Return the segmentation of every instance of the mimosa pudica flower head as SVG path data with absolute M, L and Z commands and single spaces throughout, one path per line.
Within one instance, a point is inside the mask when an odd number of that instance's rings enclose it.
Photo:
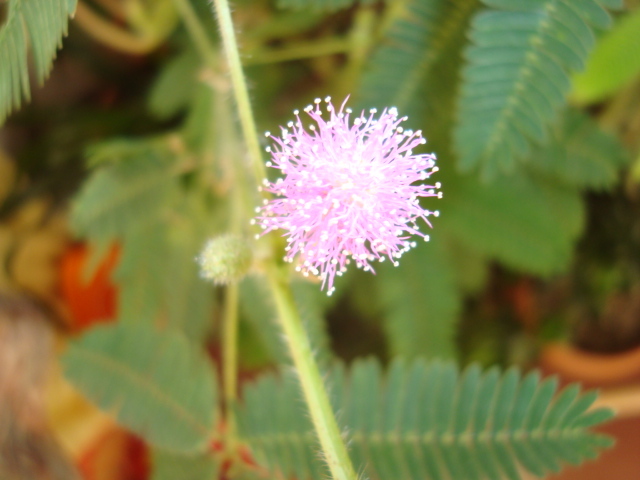
M 266 166 L 280 170 L 282 177 L 273 182 L 265 179 L 261 188 L 277 196 L 256 209 L 258 214 L 255 220 L 265 233 L 281 228 L 288 241 L 285 260 L 291 263 L 298 256 L 297 271 L 320 278 L 329 295 L 335 290 L 333 284 L 336 276 L 341 276 L 351 262 L 367 271 L 375 272 L 370 262 L 389 260 L 397 266 L 399 257 L 417 244 L 409 239 L 414 234 L 428 241 L 429 236 L 419 230 L 418 219 L 431 226 L 428 216 L 438 216 L 439 212 L 423 209 L 419 203 L 420 197 L 441 197 L 440 183 L 424 184 L 437 169 L 434 154 L 414 154 L 413 149 L 427 143 L 420 131 L 405 130 L 400 126 L 408 117 L 399 117 L 396 108 L 385 109 L 378 117 L 375 109 L 357 116 L 343 103 L 337 112 L 328 96 L 323 103 L 319 98 L 303 110 L 316 123 L 304 128 L 299 111 L 294 111 L 295 120 L 282 127 L 280 137 L 265 133 L 275 144 L 266 150 L 272 155 Z

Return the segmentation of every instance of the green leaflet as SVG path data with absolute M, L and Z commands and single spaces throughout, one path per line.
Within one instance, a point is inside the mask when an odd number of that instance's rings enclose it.
M 365 73 L 358 93 L 359 103 L 366 107 L 376 106 L 380 108 L 394 106 L 404 115 L 408 115 L 413 124 L 423 125 L 425 119 L 438 110 L 435 104 L 442 100 L 441 95 L 431 94 L 430 90 L 438 87 L 438 77 L 442 75 L 440 62 L 447 57 L 447 69 L 459 55 L 457 48 L 463 37 L 470 16 L 478 4 L 477 0 L 452 1 L 448 0 L 413 0 L 398 10 L 397 19 L 371 59 L 369 68 Z
M 160 317 L 171 327 L 181 330 L 193 341 L 202 342 L 210 332 L 213 324 L 214 293 L 209 284 L 200 278 L 198 265 L 195 259 L 206 239 L 202 233 L 194 232 L 193 225 L 184 225 L 182 229 L 172 232 L 170 223 L 156 222 L 155 224 L 127 236 L 123 244 L 123 253 L 115 277 L 120 287 L 119 320 L 126 322 L 139 322 L 156 323 Z
M 285 372 L 282 379 L 271 376 L 264 377 L 253 385 L 244 388 L 243 397 L 243 405 L 237 413 L 238 430 L 241 437 L 248 442 L 258 463 L 270 469 L 275 475 L 278 471 L 283 478 L 291 474 L 299 478 L 326 478 L 329 473 L 325 466 L 318 460 L 316 450 L 316 438 L 309 416 L 305 411 L 294 372 Z
M 203 341 L 211 331 L 213 324 L 213 311 L 215 296 L 210 284 L 201 278 L 199 265 L 196 258 L 209 238 L 223 231 L 226 219 L 228 204 L 216 198 L 209 197 L 201 189 L 193 188 L 183 192 L 172 207 L 170 218 L 165 225 L 165 233 L 170 251 L 162 263 L 166 269 L 163 273 L 164 301 L 166 305 L 167 324 L 183 331 L 192 339 Z
M 160 119 L 168 119 L 186 109 L 193 100 L 194 90 L 198 84 L 198 74 L 201 67 L 200 59 L 196 52 L 190 49 L 184 49 L 180 54 L 168 61 L 156 79 L 152 87 L 147 100 L 149 110 Z
M 192 159 L 176 157 L 171 142 L 180 142 L 178 137 L 166 136 L 158 138 L 138 140 L 118 140 L 97 145 L 90 152 L 90 162 L 97 168 L 75 200 L 72 217 L 76 230 L 94 242 L 103 243 L 118 240 L 121 244 L 123 253 L 115 277 L 122 288 L 119 300 L 119 316 L 121 320 L 154 323 L 161 317 L 169 326 L 182 330 L 193 340 L 202 341 L 211 330 L 212 320 L 213 293 L 209 285 L 200 279 L 196 258 L 208 237 L 218 231 L 228 215 L 226 206 L 212 195 L 208 187 L 186 183 L 186 172 L 196 167 L 185 163 Z
M 119 422 L 139 435 L 154 446 L 176 452 L 201 452 L 211 437 L 215 420 L 216 386 L 215 373 L 204 351 L 189 343 L 183 335 L 174 331 L 160 331 L 147 324 L 117 324 L 95 328 L 70 344 L 62 359 L 66 376 L 90 399 L 102 409 L 113 413 Z
M 550 132 L 549 139 L 546 144 L 534 147 L 528 165 L 532 170 L 546 173 L 570 186 L 603 189 L 612 187 L 617 180 L 620 168 L 629 162 L 630 156 L 616 137 L 605 132 L 587 115 L 577 110 L 569 109 L 560 115 Z
M 588 410 L 595 398 L 593 393 L 581 394 L 575 385 L 559 392 L 555 379 L 542 380 L 536 372 L 523 377 L 513 368 L 501 374 L 496 368 L 483 372 L 475 365 L 460 372 L 453 363 L 394 361 L 385 373 L 376 361 L 357 361 L 349 371 L 337 364 L 328 377 L 333 404 L 342 425 L 349 436 L 351 454 L 357 469 L 369 478 L 442 479 L 521 478 L 519 472 L 523 470 L 542 475 L 559 470 L 564 463 L 581 463 L 612 443 L 610 439 L 588 430 L 594 425 L 612 418 L 609 410 Z M 308 416 L 299 397 L 297 381 L 291 374 L 279 378 L 269 375 L 246 387 L 244 393 L 245 404 L 238 411 L 240 433 L 251 445 L 258 461 L 276 476 L 320 479 L 326 476 L 325 466 L 315 453 L 317 449 Z
M 442 180 L 443 185 L 447 185 L 446 196 L 441 202 L 439 224 L 458 240 L 479 253 L 492 257 L 512 268 L 540 275 L 548 275 L 562 271 L 571 259 L 573 243 L 581 232 L 584 220 L 584 207 L 579 191 L 547 177 L 515 175 L 496 177 L 490 184 L 482 182 L 472 176 L 456 176 L 455 181 Z
M 171 254 L 171 249 L 167 237 L 166 226 L 158 221 L 146 228 L 138 230 L 135 235 L 128 235 L 122 246 L 122 255 L 114 277 L 120 287 L 119 305 L 118 312 L 120 321 L 127 322 L 140 322 L 153 323 L 157 320 L 160 310 L 164 307 L 165 283 L 165 274 L 167 270 L 166 260 Z
M 0 28 L 0 94 L 0 125 L 12 110 L 20 107 L 23 99 L 30 100 L 30 86 L 28 66 L 29 44 L 33 53 L 36 80 L 39 84 L 43 83 L 50 71 L 57 51 L 61 44 L 61 39 L 67 32 L 69 16 L 75 11 L 77 0 L 9 0 L 7 18 Z
M 418 356 L 447 359 L 454 358 L 456 354 L 455 336 L 457 320 L 462 300 L 456 281 L 451 255 L 446 246 L 445 242 L 436 230 L 428 243 L 421 242 L 417 247 L 402 258 L 397 268 L 386 262 L 375 269 L 379 271 L 377 282 L 377 295 L 384 311 L 385 327 L 388 336 L 391 353 L 409 358 Z
M 213 456 L 209 454 L 189 455 L 178 454 L 164 451 L 159 449 L 152 449 L 152 462 L 153 466 L 151 480 L 210 480 L 217 478 L 219 470 L 219 464 Z
M 463 72 L 463 83 L 458 111 L 459 123 L 455 131 L 455 145 L 459 153 L 461 169 L 466 170 L 479 167 L 487 177 L 495 176 L 497 172 L 513 169 L 514 164 L 530 154 L 534 144 L 544 144 L 547 140 L 547 127 L 562 104 L 570 87 L 569 73 L 582 69 L 595 41 L 594 28 L 607 28 L 612 20 L 600 1 L 569 0 L 561 2 L 554 0 L 519 1 L 485 0 L 485 4 L 495 9 L 483 10 L 475 16 L 469 36 L 471 43 L 466 52 L 468 63 Z
M 97 169 L 85 184 L 75 199 L 72 212 L 72 223 L 78 233 L 93 238 L 102 240 L 113 239 L 146 225 L 148 221 L 153 221 L 162 209 L 167 207 L 178 186 L 178 175 L 183 173 L 169 145 L 169 138 L 157 140 L 123 141 L 119 140 L 94 147 L 90 162 L 96 164 L 109 163 Z

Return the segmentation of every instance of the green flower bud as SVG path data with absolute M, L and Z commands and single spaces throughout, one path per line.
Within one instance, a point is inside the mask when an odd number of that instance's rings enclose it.
M 200 264 L 202 277 L 211 280 L 216 284 L 228 284 L 234 281 L 240 280 L 248 271 L 251 265 L 252 259 L 252 251 L 247 241 L 242 236 L 231 234 L 225 234 L 208 241 L 198 258 Z

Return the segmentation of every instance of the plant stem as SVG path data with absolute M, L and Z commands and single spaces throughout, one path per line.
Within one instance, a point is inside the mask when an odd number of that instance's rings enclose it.
M 352 93 L 361 76 L 367 56 L 372 46 L 374 35 L 374 31 L 376 24 L 376 14 L 374 10 L 370 8 L 359 8 L 355 16 L 353 26 L 348 36 L 349 44 L 347 61 L 338 78 L 336 93 L 340 98 L 344 98 L 348 95 Z
M 272 266 L 268 272 L 268 279 L 275 301 L 279 320 L 295 366 L 298 374 L 302 389 L 322 450 L 324 458 L 330 470 L 333 480 L 356 480 L 357 476 L 353 467 L 339 429 L 318 367 L 312 352 L 312 348 L 295 305 L 291 290 L 288 284 L 282 277 L 276 266 Z
M 247 86 L 242 67 L 234 31 L 228 0 L 214 0 L 221 37 L 229 68 L 233 89 L 244 138 L 248 148 L 252 167 L 256 182 L 259 183 L 267 177 L 258 139 L 256 126 L 250 104 Z
M 320 444 L 323 456 L 334 480 L 357 480 L 357 476 L 351 462 L 321 377 L 320 371 L 314 359 L 310 342 L 304 329 L 289 286 L 272 258 L 267 265 L 269 282 L 277 307 L 279 319 L 295 366 L 299 377 L 302 389 Z M 214 0 L 219 25 L 231 76 L 232 83 L 244 138 L 248 147 L 256 182 L 260 182 L 266 175 L 265 167 L 263 163 L 246 84 L 237 46 L 229 6 L 227 0 Z
M 237 397 L 237 387 L 238 365 L 237 349 L 238 337 L 238 312 L 239 290 L 237 282 L 234 282 L 226 287 L 225 304 L 225 308 L 223 322 L 223 346 L 222 350 L 223 358 L 223 391 L 228 431 L 230 438 L 235 437 L 235 423 L 234 410 Z
M 156 38 L 138 35 L 120 27 L 102 17 L 82 2 L 79 2 L 75 14 L 75 19 L 78 25 L 89 35 L 96 40 L 116 50 L 130 54 L 137 55 L 143 55 L 147 54 L 156 48 L 160 40 Z

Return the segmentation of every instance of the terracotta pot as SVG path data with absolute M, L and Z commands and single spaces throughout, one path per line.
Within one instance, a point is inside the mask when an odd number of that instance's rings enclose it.
M 565 343 L 551 343 L 543 348 L 540 358 L 540 365 L 544 371 L 559 374 L 563 380 L 572 381 L 579 381 L 587 386 L 596 387 L 602 387 L 640 382 L 640 346 L 628 351 L 616 354 L 599 354 L 583 351 Z
M 622 353 L 608 355 L 586 352 L 567 344 L 556 343 L 545 346 L 540 357 L 540 366 L 547 374 L 557 374 L 563 383 L 580 382 L 587 388 L 600 388 L 600 395 L 594 407 L 610 407 L 616 412 L 616 419 L 596 429 L 616 439 L 616 444 L 614 448 L 605 451 L 594 461 L 585 463 L 579 467 L 568 467 L 558 474 L 549 476 L 548 480 L 631 480 L 640 478 L 640 458 L 639 454 L 640 436 L 640 347 Z

